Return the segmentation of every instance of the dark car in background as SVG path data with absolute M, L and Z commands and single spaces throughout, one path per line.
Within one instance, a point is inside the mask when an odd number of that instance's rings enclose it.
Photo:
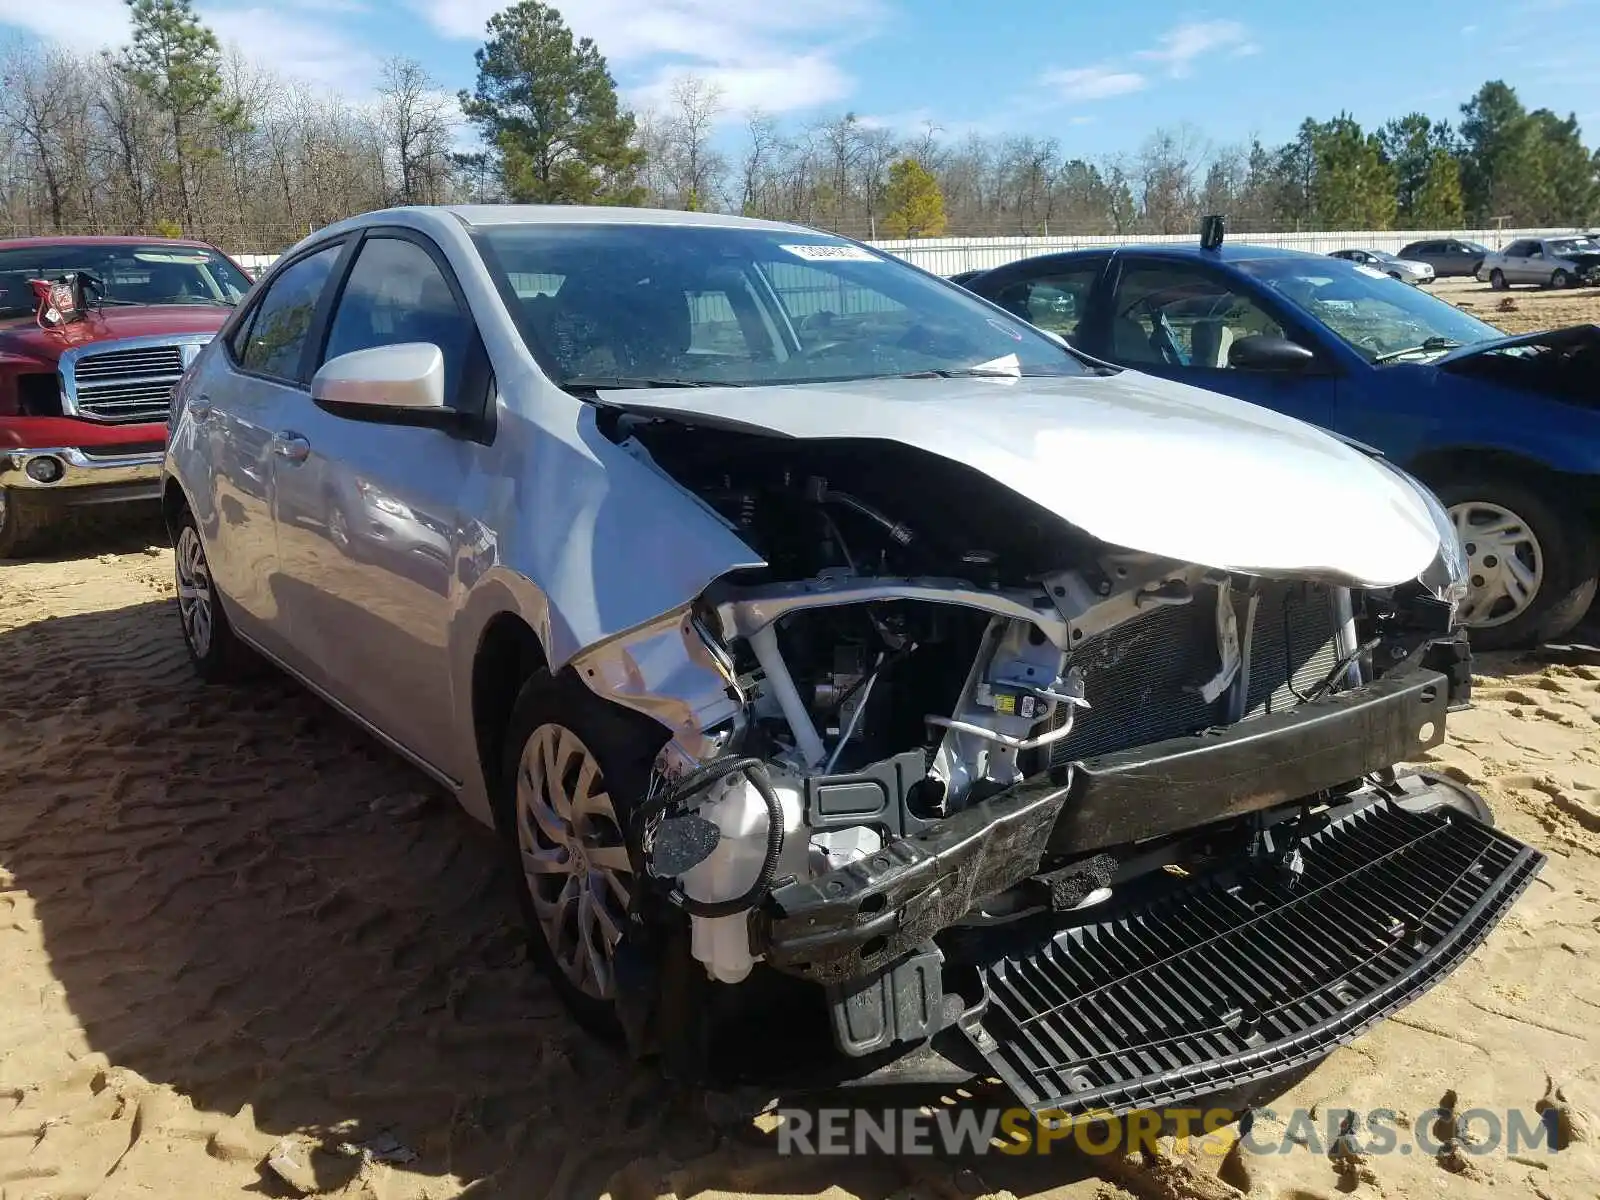
M 1410 243 L 1399 251 L 1397 257 L 1410 261 L 1424 263 L 1432 267 L 1436 278 L 1476 276 L 1481 265 L 1491 251 L 1480 243 L 1450 238 L 1422 240 Z
M 1362 266 L 1327 256 L 1231 244 L 1212 250 L 1180 245 L 1096 249 L 1043 256 L 980 272 L 963 286 L 1104 361 L 1234 396 L 1297 417 L 1376 448 L 1434 488 L 1449 509 L 1471 563 L 1466 618 L 1476 646 L 1487 649 L 1524 645 L 1561 636 L 1581 621 L 1597 590 L 1596 528 L 1600 520 L 1600 409 L 1594 402 L 1600 371 L 1600 327 L 1589 325 L 1512 337 L 1441 300 Z

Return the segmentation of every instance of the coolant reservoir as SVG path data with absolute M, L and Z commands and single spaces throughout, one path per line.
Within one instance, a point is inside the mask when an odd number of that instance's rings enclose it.
M 711 855 L 678 878 L 683 892 L 693 899 L 709 902 L 730 900 L 745 894 L 755 882 L 767 853 L 769 819 L 765 800 L 741 773 L 730 776 L 714 798 L 698 806 L 698 815 L 718 826 L 721 841 Z M 749 911 L 725 917 L 691 917 L 691 950 L 713 979 L 726 983 L 738 983 L 748 976 L 756 960 L 750 950 Z M 776 777 L 772 782 L 784 813 L 785 842 L 776 877 L 807 878 L 808 843 L 803 825 L 803 802 L 799 791 Z

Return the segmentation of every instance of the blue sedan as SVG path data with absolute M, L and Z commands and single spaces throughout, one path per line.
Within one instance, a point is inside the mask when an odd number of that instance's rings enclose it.
M 1600 508 L 1600 327 L 1587 325 L 1513 338 L 1447 303 L 1366 266 L 1320 255 L 1228 244 L 1215 248 L 1175 245 L 1089 250 L 1037 257 L 964 277 L 961 285 L 1104 361 L 1222 392 L 1308 421 L 1374 447 L 1427 482 L 1448 505 L 1472 566 L 1465 614 L 1476 646 L 1491 650 L 1558 638 L 1579 623 L 1594 598 L 1599 565 L 1596 534 Z

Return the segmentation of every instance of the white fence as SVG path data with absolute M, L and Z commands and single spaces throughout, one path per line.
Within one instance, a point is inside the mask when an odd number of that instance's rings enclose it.
M 989 268 L 1036 255 L 1096 247 L 1155 243 L 1180 244 L 1197 242 L 1198 235 L 1069 235 L 1040 237 L 931 238 L 871 242 L 874 246 L 945 277 L 964 271 Z M 1424 240 L 1453 239 L 1476 242 L 1497 250 L 1517 238 L 1547 236 L 1577 232 L 1570 229 L 1502 229 L 1498 230 L 1337 231 L 1229 235 L 1233 242 L 1325 254 L 1343 248 L 1361 248 L 1396 252 L 1409 243 Z M 274 254 L 246 253 L 232 256 L 253 275 L 259 274 L 279 256 Z
M 1190 244 L 1198 242 L 1198 234 L 1178 235 L 1077 235 L 1038 237 L 921 239 L 873 242 L 876 246 L 937 274 L 948 276 L 964 271 L 991 268 L 1032 256 L 1088 248 L 1140 244 Z M 1228 234 L 1231 242 L 1326 254 L 1346 247 L 1394 252 L 1415 241 L 1451 239 L 1475 242 L 1496 250 L 1521 237 L 1549 236 L 1577 232 L 1569 229 L 1507 229 L 1497 230 L 1367 231 L 1336 231 L 1263 234 Z

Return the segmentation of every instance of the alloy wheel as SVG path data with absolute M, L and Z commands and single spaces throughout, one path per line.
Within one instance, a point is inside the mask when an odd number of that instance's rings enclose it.
M 587 996 L 608 1001 L 616 995 L 614 960 L 626 923 L 634 874 L 624 834 L 597 759 L 574 731 L 549 722 L 536 728 L 523 748 L 516 780 L 516 824 L 519 853 L 534 911 L 554 961 L 569 981 Z
M 1545 574 L 1544 550 L 1530 526 L 1516 513 L 1498 504 L 1469 500 L 1452 506 L 1449 512 L 1467 555 L 1469 592 L 1462 618 L 1469 627 L 1486 628 L 1506 624 L 1526 612 L 1537 596 Z
M 202 542 L 194 525 L 185 525 L 180 532 L 175 549 L 175 571 L 180 615 L 186 639 L 197 658 L 205 658 L 211 649 L 214 625 L 212 582 Z

